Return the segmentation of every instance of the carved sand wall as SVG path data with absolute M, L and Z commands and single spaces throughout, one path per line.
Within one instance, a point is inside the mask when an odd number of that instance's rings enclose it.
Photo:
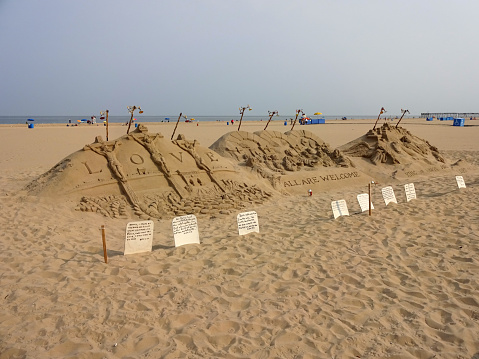
M 203 147 L 196 141 L 190 141 L 180 134 L 174 142 L 164 138 L 161 134 L 150 134 L 146 126 L 140 124 L 135 131 L 116 140 L 106 142 L 99 135 L 93 143 L 67 157 L 50 170 L 28 185 L 26 189 L 30 194 L 47 196 L 79 198 L 78 210 L 98 212 L 106 216 L 117 217 L 127 216 L 131 212 L 142 218 L 161 218 L 165 215 L 180 215 L 194 213 L 215 213 L 244 208 L 248 203 L 261 203 L 272 196 L 271 187 L 239 173 L 233 164 L 210 149 Z

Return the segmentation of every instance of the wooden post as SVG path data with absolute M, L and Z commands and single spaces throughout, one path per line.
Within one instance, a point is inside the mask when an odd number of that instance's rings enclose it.
M 299 113 L 300 112 L 302 112 L 302 110 L 297 110 L 296 112 L 296 116 L 292 126 L 291 131 L 293 130 L 297 120 Z
M 401 117 L 396 125 L 396 129 L 397 128 L 402 119 L 406 113 L 406 112 L 410 112 L 407 110 L 403 110 L 402 109 L 403 113 Z
M 178 126 L 180 119 L 182 115 L 182 113 L 180 113 L 176 124 L 173 132 L 171 138 L 172 141 L 174 136 L 174 135 Z
M 102 235 L 103 249 L 104 255 L 104 259 L 105 263 L 108 263 L 107 251 L 106 242 L 105 231 L 105 227 L 103 224 L 101 227 Z
M 264 129 L 265 130 L 266 130 L 274 114 L 274 113 L 273 111 L 270 115 L 270 117 Z
M 106 110 L 106 139 L 108 142 L 109 138 L 108 127 L 109 125 L 108 120 L 109 110 Z
M 244 113 L 244 112 L 246 108 L 244 106 L 241 111 L 241 115 L 240 122 L 238 127 L 238 131 L 240 131 L 240 127 L 241 127 L 242 120 Z
M 372 207 L 371 192 L 372 192 L 371 189 L 371 182 L 369 182 L 369 193 L 368 197 L 369 201 L 369 216 L 373 215 L 372 214 Z
M 382 107 L 379 114 L 377 119 L 373 128 L 373 130 L 375 129 L 378 122 L 381 114 L 384 112 L 385 112 L 385 111 L 384 107 Z
M 133 107 L 131 111 L 131 116 L 128 127 L 127 132 L 128 135 L 130 130 L 130 129 L 133 118 L 134 111 L 135 107 Z

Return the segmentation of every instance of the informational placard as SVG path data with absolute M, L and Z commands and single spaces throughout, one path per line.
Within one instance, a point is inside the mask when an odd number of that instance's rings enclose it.
M 335 219 L 341 216 L 349 216 L 349 213 L 346 201 L 343 199 L 344 200 L 332 201 L 331 203 L 333 214 Z
M 464 180 L 462 176 L 456 176 L 456 181 L 459 189 L 460 188 L 466 188 L 466 185 Z
M 196 216 L 192 214 L 183 216 L 175 217 L 172 222 L 173 232 L 175 244 L 175 248 L 186 244 L 200 244 L 199 236 L 197 220 Z
M 393 202 L 397 204 L 397 201 L 394 192 L 393 188 L 390 186 L 388 186 L 381 189 L 381 190 L 386 206 L 390 203 Z
M 417 199 L 416 194 L 415 188 L 413 183 L 409 183 L 404 185 L 407 202 L 408 202 L 413 199 Z
M 244 235 L 252 232 L 256 232 L 259 233 L 259 225 L 257 213 L 254 211 L 248 211 L 250 212 L 245 212 L 237 214 L 237 222 L 239 235 Z
M 154 221 L 149 220 L 145 221 L 128 222 L 126 229 L 126 234 L 124 250 L 124 255 L 137 253 L 148 252 L 152 251 L 153 234 L 154 226 Z
M 357 195 L 357 199 L 361 208 L 361 210 L 362 212 L 370 210 L 369 209 L 369 195 L 368 193 L 365 193 Z M 371 209 L 374 209 L 372 202 L 371 203 Z

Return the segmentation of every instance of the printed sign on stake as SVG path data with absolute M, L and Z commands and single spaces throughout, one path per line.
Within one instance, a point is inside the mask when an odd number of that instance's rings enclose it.
M 397 201 L 394 192 L 393 188 L 390 186 L 388 186 L 381 189 L 381 190 L 386 206 L 390 203 L 393 202 L 397 204 Z
M 464 180 L 462 176 L 456 176 L 456 181 L 459 189 L 460 188 L 466 188 L 466 185 Z
M 343 199 L 344 200 L 332 201 L 331 203 L 333 214 L 335 219 L 341 216 L 345 216 L 345 215 L 349 216 L 349 212 L 348 210 L 346 201 Z
M 415 188 L 413 183 L 409 183 L 411 184 L 406 184 L 404 185 L 405 189 L 406 196 L 407 202 L 408 202 L 413 199 L 414 199 L 418 198 L 416 196 Z
M 257 213 L 254 211 L 249 211 L 251 212 L 247 212 L 239 213 L 237 216 L 237 222 L 239 235 L 244 235 L 252 232 L 256 232 L 259 233 L 259 225 Z
M 128 222 L 126 229 L 126 234 L 124 251 L 124 255 L 137 253 L 148 252 L 152 251 L 153 232 L 154 226 L 154 222 L 150 220 L 146 221 Z
M 192 214 L 183 216 L 175 217 L 172 222 L 173 232 L 175 244 L 175 247 L 181 246 L 187 244 L 200 244 L 199 236 L 197 220 L 196 216 Z
M 357 195 L 357 199 L 361 208 L 361 210 L 362 212 L 370 210 L 369 209 L 369 195 L 368 193 L 365 193 Z M 374 209 L 372 202 L 371 203 L 371 209 Z

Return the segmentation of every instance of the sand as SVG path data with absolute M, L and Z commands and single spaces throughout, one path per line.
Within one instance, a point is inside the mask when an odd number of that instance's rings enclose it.
M 135 219 L 103 217 L 97 213 L 76 211 L 71 201 L 28 195 L 21 189 L 64 158 L 106 133 L 103 126 L 67 127 L 63 125 L 0 126 L 1 172 L 0 213 L 2 232 L 0 307 L 0 358 L 413 358 L 479 358 L 479 169 L 479 123 L 467 120 L 465 128 L 453 127 L 450 122 L 417 120 L 403 120 L 401 125 L 413 134 L 430 142 L 452 163 L 459 159 L 468 164 L 459 168 L 461 173 L 435 171 L 412 177 L 383 180 L 373 188 L 374 214 L 361 213 L 356 195 L 367 191 L 367 187 L 346 186 L 305 194 L 278 195 L 262 204 L 247 205 L 245 209 L 258 212 L 260 232 L 240 237 L 237 233 L 236 214 L 197 214 L 201 244 L 174 248 L 171 217 L 155 220 L 153 252 L 123 256 L 126 223 Z M 303 126 L 335 148 L 363 136 L 374 124 L 373 120 L 349 121 Z M 181 124 L 177 131 L 207 147 L 234 127 L 217 123 Z M 346 199 L 351 216 L 333 219 L 331 200 Z M 147 124 L 150 131 L 170 138 L 174 123 Z M 389 184 L 394 188 L 398 203 L 385 206 L 380 190 Z M 100 228 L 106 226 L 109 263 L 104 264 Z M 406 202 L 404 184 L 414 182 L 418 199 Z M 252 132 L 263 130 L 265 123 L 243 122 L 242 130 Z M 110 128 L 110 139 L 125 135 L 126 127 L 117 125 Z M 284 132 L 291 127 L 272 121 L 267 130 Z M 467 188 L 458 190 L 454 175 L 464 176 Z

